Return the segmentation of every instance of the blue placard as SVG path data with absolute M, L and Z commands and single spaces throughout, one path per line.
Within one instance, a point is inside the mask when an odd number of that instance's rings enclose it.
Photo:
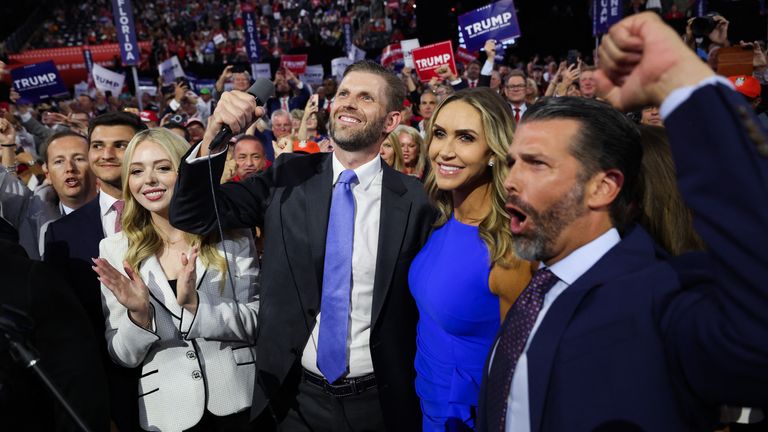
M 623 16 L 622 3 L 620 0 L 593 0 L 593 36 L 596 36 L 607 33 L 610 27 L 621 20 Z
M 17 68 L 12 70 L 11 74 L 13 81 L 13 86 L 20 95 L 33 103 L 37 103 L 55 96 L 69 94 L 65 86 L 53 61 L 47 61 Z
M 462 15 L 458 18 L 460 35 L 469 51 L 479 51 L 488 39 L 494 39 L 500 42 L 508 41 L 520 36 L 520 28 L 517 19 L 513 0 L 502 0 L 477 9 Z
M 92 54 L 90 50 L 91 49 L 84 49 L 83 52 L 86 69 L 89 75 L 92 73 L 93 67 L 93 61 Z
M 114 21 L 121 53 L 122 61 L 123 65 L 138 65 L 140 57 L 140 52 L 136 37 L 134 22 L 134 17 L 132 9 L 131 0 L 112 0 Z
M 259 45 L 258 34 L 256 30 L 256 24 L 253 11 L 249 12 L 243 12 L 242 17 L 244 22 L 246 47 L 250 63 L 257 63 L 259 59 Z
M 702 17 L 707 14 L 707 7 L 706 0 L 698 0 L 697 2 L 695 15 L 698 17 Z

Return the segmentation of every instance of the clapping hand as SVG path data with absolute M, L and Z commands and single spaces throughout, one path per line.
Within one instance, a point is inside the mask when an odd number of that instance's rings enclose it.
M 123 263 L 126 276 L 117 271 L 109 262 L 102 258 L 93 258 L 94 265 L 93 270 L 99 275 L 98 279 L 105 287 L 111 291 L 120 304 L 127 308 L 130 318 L 139 326 L 146 329 L 150 329 L 152 319 L 149 297 L 149 290 L 145 284 L 141 279 L 130 267 L 127 261 Z
M 177 301 L 180 306 L 192 314 L 196 313 L 198 305 L 198 297 L 196 287 L 196 262 L 199 252 L 199 246 L 194 246 L 191 250 L 188 257 L 185 253 L 181 253 L 181 260 L 182 268 L 178 275 L 177 282 Z
M 0 118 L 0 144 L 15 144 L 16 140 L 16 130 L 14 126 L 7 120 L 3 118 Z

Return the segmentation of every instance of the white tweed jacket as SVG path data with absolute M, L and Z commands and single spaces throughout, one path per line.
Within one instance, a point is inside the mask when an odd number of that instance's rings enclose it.
M 255 343 L 258 307 L 258 261 L 254 259 L 256 250 L 249 232 L 240 234 L 217 245 L 223 257 L 222 243 L 226 246 L 229 267 L 235 285 L 233 290 L 228 277 L 213 267 L 206 269 L 198 257 L 196 264 L 199 304 L 196 314 L 191 314 L 180 307 L 157 258 L 152 256 L 141 263 L 139 274 L 149 289 L 154 315 L 151 332 L 140 327 L 128 317 L 127 310 L 103 284 L 101 288 L 103 309 L 106 317 L 106 337 L 110 356 L 115 362 L 125 367 L 142 367 L 138 391 L 141 428 L 150 431 L 182 431 L 197 424 L 206 409 L 217 416 L 232 414 L 250 407 L 255 377 Z M 100 256 L 121 272 L 128 245 L 126 237 L 119 233 L 100 241 Z M 232 299 L 235 291 L 237 302 Z

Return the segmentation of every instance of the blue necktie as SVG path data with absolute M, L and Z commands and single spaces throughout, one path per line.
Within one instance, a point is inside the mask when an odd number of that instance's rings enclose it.
M 354 230 L 355 203 L 350 184 L 357 183 L 358 179 L 353 170 L 344 170 L 339 177 L 333 191 L 327 232 L 323 278 L 321 308 L 321 314 L 318 344 L 317 366 L 328 382 L 333 383 L 347 372 L 347 341 L 350 306 L 352 274 L 352 257 Z

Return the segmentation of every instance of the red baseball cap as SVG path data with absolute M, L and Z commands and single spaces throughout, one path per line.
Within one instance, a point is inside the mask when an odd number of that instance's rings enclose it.
M 746 75 L 739 75 L 735 76 L 727 77 L 733 84 L 737 91 L 745 96 L 750 99 L 754 99 L 760 96 L 761 92 L 761 87 L 759 81 L 755 77 Z
M 144 110 L 139 113 L 140 119 L 144 122 L 159 122 L 157 115 L 154 111 L 146 110 Z

